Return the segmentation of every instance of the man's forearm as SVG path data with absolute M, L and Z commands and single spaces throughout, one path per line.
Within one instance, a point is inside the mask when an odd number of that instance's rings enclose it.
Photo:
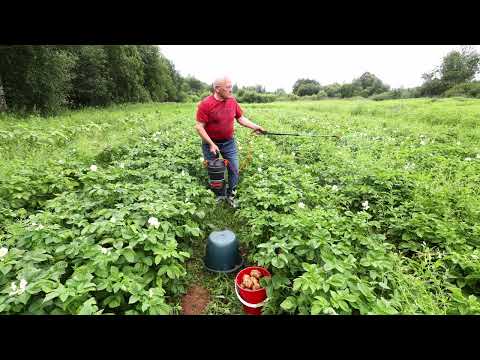
M 206 131 L 203 127 L 196 127 L 196 129 L 198 133 L 203 140 L 210 145 L 213 145 L 214 143 L 209 136 Z
M 241 123 L 241 125 L 249 128 L 255 130 L 259 128 L 259 126 L 248 119 L 246 117 L 242 116 L 237 120 L 240 125 Z

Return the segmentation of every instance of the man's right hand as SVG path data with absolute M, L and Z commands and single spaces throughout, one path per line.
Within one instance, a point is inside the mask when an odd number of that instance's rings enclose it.
M 211 152 L 215 155 L 220 152 L 220 151 L 217 145 L 215 144 L 211 144 L 210 147 L 210 152 Z

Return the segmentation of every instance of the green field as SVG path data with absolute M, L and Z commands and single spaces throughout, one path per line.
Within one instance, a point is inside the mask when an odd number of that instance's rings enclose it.
M 217 206 L 213 195 L 206 187 L 206 172 L 202 165 L 200 140 L 194 129 L 195 104 L 172 103 L 129 105 L 74 111 L 52 118 L 31 117 L 23 119 L 6 116 L 0 118 L 0 314 L 181 314 L 181 298 L 194 283 L 208 289 L 211 296 L 205 314 L 242 314 L 242 308 L 234 292 L 234 274 L 212 274 L 203 270 L 202 259 L 206 237 L 212 230 L 230 228 L 237 234 L 247 263 L 268 267 L 273 276 L 266 286 L 269 298 L 263 314 L 480 314 L 480 101 L 467 98 L 390 100 L 379 102 L 367 100 L 333 100 L 242 105 L 247 117 L 271 131 L 339 135 L 339 138 L 251 136 L 250 130 L 237 125 L 236 136 L 240 150 L 239 208 L 235 210 L 223 205 Z M 159 227 L 148 225 L 151 217 L 158 218 Z

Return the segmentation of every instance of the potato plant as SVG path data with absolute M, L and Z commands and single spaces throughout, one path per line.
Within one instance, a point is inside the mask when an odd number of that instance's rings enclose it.
M 247 251 L 246 264 L 267 267 L 273 277 L 259 280 L 267 288 L 268 300 L 264 308 L 264 314 L 480 314 L 480 225 L 480 134 L 478 127 L 480 101 L 460 99 L 413 99 L 383 101 L 327 100 L 244 105 L 247 115 L 270 131 L 339 134 L 337 138 L 251 136 L 248 130 L 237 127 L 241 174 L 238 209 L 219 212 L 212 193 L 207 189 L 198 136 L 193 128 L 195 104 L 151 104 L 118 106 L 103 110 L 87 109 L 48 119 L 33 117 L 25 120 L 0 117 L 0 314 L 176 314 L 189 283 L 186 279 L 201 279 L 200 274 L 187 274 L 187 268 L 200 269 L 202 259 L 192 259 L 194 247 L 198 258 L 208 233 L 216 227 L 228 228 L 234 225 L 242 247 Z M 222 313 L 230 313 L 236 298 L 232 288 L 227 291 L 228 278 L 224 278 L 212 293 L 223 298 Z

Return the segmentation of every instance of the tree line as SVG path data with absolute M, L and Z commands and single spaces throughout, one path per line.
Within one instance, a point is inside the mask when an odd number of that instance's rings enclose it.
M 54 114 L 64 108 L 78 108 L 86 106 L 104 106 L 112 104 L 135 102 L 195 102 L 212 93 L 211 86 L 191 76 L 182 77 L 172 62 L 163 55 L 158 47 L 153 45 L 95 45 L 65 46 L 49 45 L 43 46 L 23 45 L 19 46 L 0 46 L 0 111 L 7 110 L 22 113 Z M 299 79 L 295 82 L 291 95 L 281 88 L 268 93 L 262 85 L 239 87 L 234 83 L 233 91 L 238 100 L 245 103 L 290 100 L 315 100 L 327 98 L 344 98 L 361 97 L 377 100 L 421 97 L 454 96 L 480 97 L 480 82 L 474 80 L 480 65 L 480 56 L 472 47 L 464 46 L 459 50 L 450 51 L 442 60 L 441 64 L 430 72 L 422 75 L 423 83 L 418 87 L 392 89 L 374 74 L 366 72 L 350 83 L 321 85 L 316 79 Z
M 0 46 L 0 110 L 6 109 L 17 112 L 37 112 L 43 114 L 53 114 L 64 108 L 77 108 L 87 106 L 103 106 L 117 103 L 138 102 L 174 102 L 196 100 L 209 86 L 190 76 L 183 78 L 175 68 L 174 63 L 162 55 L 158 46 L 148 45 L 125 45 L 37 46 L 23 45 L 21 46 Z
M 464 46 L 459 50 L 450 51 L 442 60 L 441 65 L 430 72 L 422 75 L 423 82 L 421 86 L 410 88 L 399 88 L 393 89 L 372 73 L 366 72 L 359 77 L 352 80 L 352 82 L 343 84 L 335 83 L 322 86 L 317 80 L 305 78 L 299 79 L 293 85 L 292 94 L 288 94 L 282 89 L 278 89 L 274 92 L 269 93 L 260 85 L 245 87 L 241 89 L 234 88 L 239 99 L 245 102 L 268 102 L 278 100 L 317 100 L 327 98 L 344 98 L 361 97 L 376 100 L 423 97 L 454 96 L 460 96 L 480 98 L 480 82 L 473 80 L 479 71 L 480 56 L 472 47 Z

